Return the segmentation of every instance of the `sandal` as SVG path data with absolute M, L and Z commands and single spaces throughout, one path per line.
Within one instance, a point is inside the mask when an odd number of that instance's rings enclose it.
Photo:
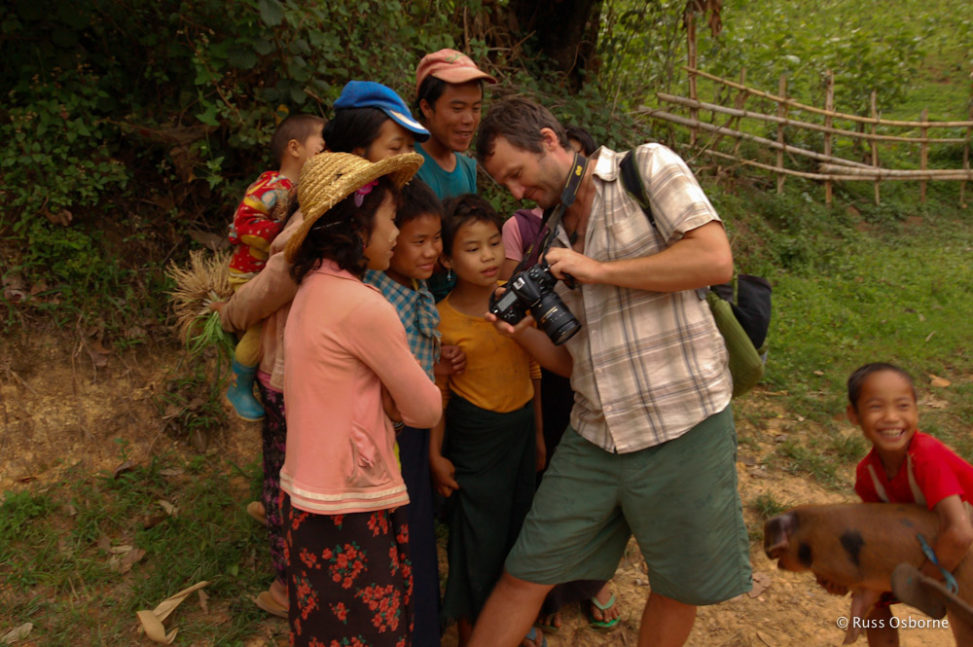
M 265 508 L 262 502 L 258 501 L 252 501 L 246 505 L 246 512 L 255 520 L 265 526 L 268 525 L 267 521 Z
M 286 619 L 288 618 L 288 606 L 280 604 L 272 594 L 268 591 L 263 591 L 254 598 L 254 602 L 259 608 L 272 615 Z
M 530 641 L 536 647 L 547 647 L 546 637 L 542 631 L 538 631 L 537 627 L 531 627 L 530 631 L 526 635 L 524 639 L 526 641 Z M 538 635 L 539 634 L 540 641 L 538 644 Z M 521 644 L 523 645 L 523 640 Z
M 617 626 L 620 621 L 620 617 L 616 617 L 610 620 L 599 619 L 594 617 L 594 608 L 599 609 L 602 613 L 602 618 L 604 618 L 604 612 L 614 607 L 616 600 L 614 592 L 607 603 L 603 604 L 598 601 L 596 597 L 592 597 L 582 603 L 582 609 L 590 627 L 597 630 L 607 632 L 612 630 Z

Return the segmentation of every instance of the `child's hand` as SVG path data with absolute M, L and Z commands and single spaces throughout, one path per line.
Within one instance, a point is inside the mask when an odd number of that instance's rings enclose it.
M 485 314 L 485 319 L 493 324 L 496 330 L 503 336 L 515 339 L 526 329 L 534 327 L 534 320 L 530 313 L 529 313 L 514 326 L 509 323 L 500 319 L 495 315 L 489 312 Z
M 466 362 L 466 355 L 458 345 L 443 345 L 441 351 L 440 359 L 435 366 L 434 373 L 440 376 L 457 375 L 465 372 Z
M 845 586 L 837 584 L 826 579 L 819 575 L 816 575 L 816 582 L 820 585 L 830 594 L 835 595 L 842 596 L 848 593 L 849 589 Z
M 536 472 L 540 472 L 545 468 L 547 463 L 546 448 L 545 444 L 542 438 L 536 442 L 535 469 Z
M 434 487 L 438 493 L 445 497 L 448 497 L 455 491 L 459 489 L 458 483 L 455 479 L 455 468 L 450 460 L 440 455 L 440 456 L 430 456 L 430 470 L 432 475 Z

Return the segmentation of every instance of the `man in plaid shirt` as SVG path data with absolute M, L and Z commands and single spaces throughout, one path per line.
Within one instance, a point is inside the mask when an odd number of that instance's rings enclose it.
M 565 211 L 554 247 L 545 256 L 555 277 L 572 276 L 581 287 L 572 291 L 559 282 L 555 290 L 584 327 L 563 346 L 556 346 L 527 319 L 514 327 L 498 320 L 496 327 L 518 341 L 549 369 L 570 377 L 576 396 L 570 424 L 550 464 L 501 579 L 478 621 L 469 646 L 518 645 L 532 622 L 548 589 L 560 581 L 612 578 L 630 535 L 635 534 L 648 566 L 651 589 L 642 614 L 639 646 L 683 646 L 692 628 L 697 607 L 733 598 L 751 588 L 748 546 L 735 472 L 736 439 L 730 402 L 732 385 L 724 342 L 697 288 L 728 281 L 733 271 L 732 254 L 721 221 L 683 160 L 663 145 L 644 144 L 633 151 L 658 225 L 654 229 L 635 199 L 624 190 L 618 170 L 623 155 L 602 146 L 587 163 L 573 155 L 562 125 L 541 105 L 515 97 L 494 105 L 480 126 L 477 149 L 482 166 L 517 199 L 528 198 L 547 210 L 558 205 L 572 173 L 582 177 L 575 199 Z

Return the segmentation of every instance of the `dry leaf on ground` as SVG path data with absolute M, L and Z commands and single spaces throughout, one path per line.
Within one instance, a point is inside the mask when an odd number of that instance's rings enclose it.
M 165 644 L 172 644 L 178 631 L 176 627 L 167 634 L 162 623 L 185 599 L 190 594 L 208 585 L 208 581 L 202 581 L 181 591 L 163 601 L 153 611 L 143 610 L 137 611 L 137 616 L 147 637 L 154 641 Z
M 27 637 L 31 632 L 33 628 L 33 623 L 27 622 L 9 631 L 0 638 L 0 643 L 7 645 L 11 645 Z
M 951 382 L 944 378 L 937 376 L 933 374 L 928 374 L 930 381 L 930 386 L 938 388 L 945 388 L 951 386 Z

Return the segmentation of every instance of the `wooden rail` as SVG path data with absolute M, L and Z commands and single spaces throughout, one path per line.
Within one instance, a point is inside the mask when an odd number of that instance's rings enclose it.
M 973 180 L 970 164 L 970 148 L 973 137 L 973 101 L 969 121 L 928 121 L 928 110 L 923 110 L 919 121 L 881 119 L 877 109 L 877 94 L 873 91 L 870 97 L 870 114 L 866 116 L 837 112 L 834 108 L 834 78 L 828 74 L 823 108 L 807 105 L 788 98 L 786 77 L 781 76 L 777 95 L 745 85 L 746 71 L 742 69 L 738 83 L 689 67 L 685 67 L 690 76 L 690 97 L 685 97 L 661 92 L 657 95 L 661 103 L 688 110 L 688 117 L 660 108 L 639 108 L 636 113 L 688 128 L 690 132 L 690 144 L 706 155 L 773 172 L 777 175 L 777 190 L 781 193 L 786 176 L 823 181 L 826 205 L 832 203 L 834 182 L 869 181 L 874 183 L 875 204 L 880 204 L 880 183 L 884 181 L 915 181 L 919 183 L 920 202 L 926 202 L 928 181 L 960 181 L 960 205 L 965 207 L 965 182 Z M 918 147 L 918 169 L 884 169 L 880 162 L 880 146 L 913 145 Z M 697 75 L 736 90 L 732 107 L 700 100 L 695 82 Z M 963 145 L 963 169 L 929 169 L 929 159 L 932 146 Z M 788 135 L 801 130 L 824 134 L 821 152 L 788 143 Z M 865 162 L 834 155 L 835 140 L 851 141 L 865 146 Z M 743 140 L 773 151 L 774 164 L 744 157 L 739 149 Z M 772 139 L 745 132 L 740 125 L 744 120 L 776 126 L 776 137 Z M 758 98 L 776 103 L 776 115 L 745 109 L 748 98 Z M 788 155 L 818 161 L 817 170 L 787 168 L 785 162 Z M 930 131 L 965 129 L 965 136 L 930 136 Z M 702 120 L 700 114 L 707 111 L 715 122 L 716 115 L 725 115 L 724 126 Z M 731 152 L 716 149 L 726 137 L 735 140 Z M 835 121 L 849 123 L 855 129 L 836 127 Z M 710 133 L 709 141 L 703 142 L 700 133 Z M 797 118 L 791 113 L 806 113 L 805 117 Z M 820 116 L 823 123 L 809 120 Z

